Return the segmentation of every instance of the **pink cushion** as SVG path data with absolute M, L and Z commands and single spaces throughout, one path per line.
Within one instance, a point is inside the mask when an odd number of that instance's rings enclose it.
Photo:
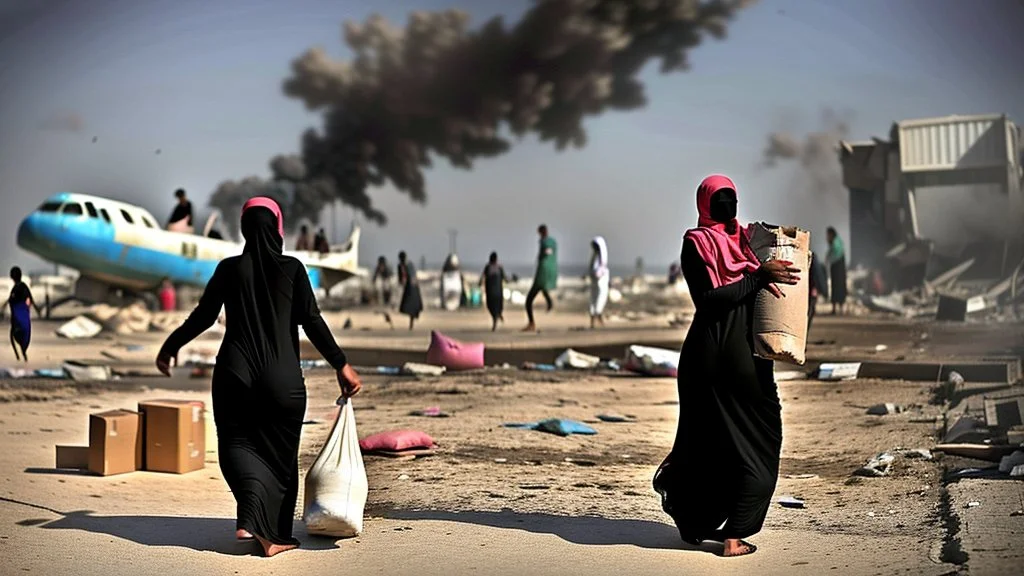
M 483 343 L 466 343 L 455 340 L 436 331 L 431 331 L 431 342 L 427 352 L 427 363 L 444 367 L 450 370 L 469 370 L 484 368 L 484 351 L 485 347 Z
M 434 446 L 434 440 L 425 432 L 414 430 L 394 430 L 375 434 L 362 439 L 359 443 L 361 450 L 366 452 L 381 451 L 399 451 L 420 448 L 430 448 Z

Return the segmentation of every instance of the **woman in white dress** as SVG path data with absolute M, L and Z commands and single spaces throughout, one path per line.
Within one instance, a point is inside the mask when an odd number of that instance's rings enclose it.
M 601 236 L 597 236 L 591 241 L 592 255 L 590 266 L 591 291 L 590 296 L 590 310 L 591 326 L 592 330 L 596 324 L 604 325 L 603 312 L 608 300 L 610 285 L 610 275 L 608 265 L 608 252 L 605 239 Z

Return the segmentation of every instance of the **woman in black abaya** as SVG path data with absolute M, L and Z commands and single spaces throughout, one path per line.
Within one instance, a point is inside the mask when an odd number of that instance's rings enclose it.
M 302 325 L 307 336 L 336 371 L 343 396 L 355 395 L 362 385 L 320 314 L 306 270 L 298 260 L 282 255 L 283 231 L 280 209 L 272 199 L 253 198 L 244 206 L 240 225 L 246 243 L 242 255 L 221 261 L 191 316 L 164 342 L 157 359 L 157 366 L 166 376 L 180 349 L 215 323 L 223 305 L 226 315 L 226 329 L 213 376 L 213 409 L 217 430 L 220 467 L 237 503 L 237 538 L 259 540 L 267 557 L 299 546 L 291 533 L 299 482 L 298 455 L 300 435 L 306 406 L 306 392 L 299 357 L 298 326 Z
M 662 497 L 663 508 L 674 520 L 684 541 L 697 545 L 705 540 L 723 541 L 725 557 L 754 553 L 757 547 L 743 540 L 761 530 L 777 480 L 782 437 L 781 409 L 773 376 L 773 362 L 754 357 L 751 326 L 755 295 L 764 289 L 781 298 L 777 284 L 796 284 L 796 270 L 789 262 L 771 261 L 761 265 L 749 246 L 747 236 L 736 221 L 737 197 L 734 182 L 723 176 L 710 176 L 702 182 L 697 192 L 698 226 L 685 234 L 682 252 L 682 270 L 697 310 L 681 350 L 678 369 L 679 421 L 673 449 L 654 475 L 654 488 Z

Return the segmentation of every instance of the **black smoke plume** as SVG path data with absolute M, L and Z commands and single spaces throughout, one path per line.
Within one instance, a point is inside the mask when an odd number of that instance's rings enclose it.
M 512 146 L 502 129 L 518 138 L 531 133 L 561 149 L 586 145 L 585 118 L 611 110 L 632 110 L 646 105 L 644 87 L 636 76 L 649 61 L 659 60 L 662 73 L 688 69 L 688 53 L 707 37 L 724 38 L 728 20 L 755 0 L 537 0 L 518 23 L 508 29 L 499 16 L 472 30 L 467 13 L 455 10 L 413 13 L 404 31 L 375 15 L 362 24 L 345 23 L 344 40 L 356 56 L 349 62 L 334 61 L 320 48 L 309 49 L 292 63 L 292 74 L 284 83 L 284 92 L 324 115 L 323 128 L 303 134 L 300 157 L 279 157 L 272 160 L 272 179 L 251 178 L 219 185 L 210 204 L 221 209 L 230 223 L 244 199 L 253 194 L 267 194 L 281 199 L 291 229 L 301 220 L 317 221 L 322 207 L 337 200 L 358 210 L 375 223 L 386 224 L 386 216 L 374 208 L 367 189 L 389 183 L 421 205 L 427 198 L 423 171 L 439 156 L 458 168 L 471 169 L 475 160 L 500 155 Z

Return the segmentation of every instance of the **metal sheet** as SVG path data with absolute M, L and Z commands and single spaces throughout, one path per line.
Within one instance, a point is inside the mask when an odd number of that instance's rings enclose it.
M 898 122 L 897 129 L 900 147 L 901 170 L 905 173 L 913 172 L 1004 167 L 1018 164 L 1016 148 L 1017 133 L 1016 128 L 1005 116 L 999 115 L 981 116 L 956 116 Z

